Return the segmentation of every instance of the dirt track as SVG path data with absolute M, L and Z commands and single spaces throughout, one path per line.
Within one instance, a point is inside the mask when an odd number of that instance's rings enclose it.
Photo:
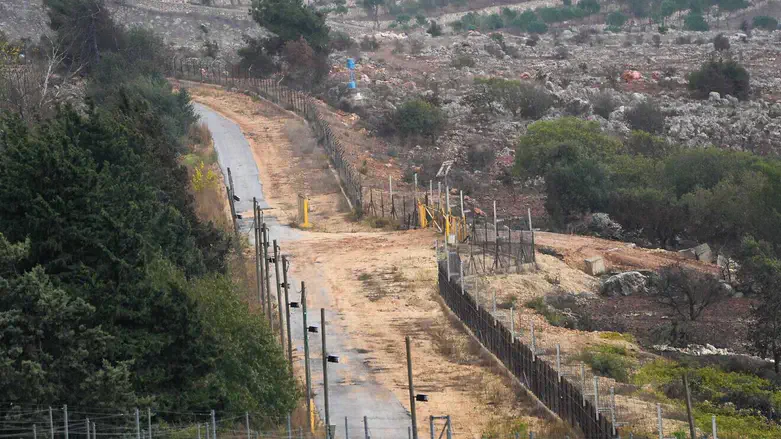
M 292 277 L 307 281 L 310 308 L 328 307 L 333 326 L 346 334 L 339 358 L 347 363 L 358 361 L 368 366 L 369 374 L 342 374 L 332 386 L 379 386 L 388 390 L 408 409 L 404 337 L 409 334 L 413 340 L 414 376 L 417 392 L 428 394 L 430 402 L 418 405 L 419 433 L 428 437 L 428 415 L 451 415 L 456 436 L 477 437 L 488 431 L 508 433 L 512 422 L 522 422 L 538 432 L 555 424 L 516 388 L 467 335 L 449 320 L 437 299 L 433 244 L 435 237 L 431 231 L 401 232 L 372 231 L 365 225 L 348 221 L 347 214 L 340 211 L 342 206 L 341 195 L 326 168 L 325 157 L 310 152 L 312 159 L 303 167 L 299 167 L 303 154 L 294 147 L 288 127 L 297 117 L 268 103 L 253 100 L 244 95 L 224 92 L 216 88 L 199 86 L 189 89 L 195 101 L 207 105 L 238 124 L 248 139 L 258 165 L 266 200 L 281 223 L 294 222 L 297 193 L 309 193 L 317 209 L 312 219 L 313 230 L 296 232 L 296 240 L 283 242 L 283 252 L 290 257 Z M 338 400 L 331 399 L 332 412 L 344 412 Z M 384 430 L 378 428 L 372 437 L 386 437 Z M 332 418 L 332 423 L 339 425 L 340 420 Z M 352 421 L 351 430 L 358 428 Z
M 456 434 L 474 438 L 491 433 L 507 434 L 513 422 L 521 422 L 538 432 L 555 425 L 504 376 L 502 370 L 480 353 L 479 347 L 448 318 L 437 298 L 433 244 L 435 237 L 432 231 L 379 232 L 347 219 L 338 189 L 317 148 L 296 148 L 304 142 L 300 131 L 290 128 L 292 122 L 301 122 L 296 116 L 263 101 L 209 87 L 191 88 L 193 98 L 237 122 L 248 139 L 258 166 L 268 201 L 281 223 L 295 221 L 295 200 L 299 193 L 308 193 L 315 201 L 314 230 L 297 232 L 295 241 L 285 243 L 283 251 L 291 257 L 293 277 L 307 281 L 309 291 L 323 292 L 311 296 L 310 307 L 329 307 L 336 324 L 348 337 L 342 355 L 345 361 L 361 361 L 368 367 L 369 375 L 358 377 L 342 376 L 339 386 L 377 385 L 391 392 L 400 403 L 408 409 L 404 344 L 404 335 L 413 337 L 414 376 L 418 392 L 429 395 L 430 402 L 418 405 L 419 432 L 428 436 L 428 415 L 452 415 Z M 566 265 L 552 258 L 548 262 L 550 270 L 569 273 L 584 290 L 592 289 L 596 281 L 579 271 L 586 257 L 603 255 L 609 268 L 653 268 L 681 261 L 677 254 L 658 250 L 639 249 L 628 244 L 588 237 L 537 232 L 537 244 L 554 248 L 563 255 Z M 540 342 L 563 342 L 571 335 L 551 327 Z M 533 313 L 523 312 L 518 315 L 520 327 L 525 327 L 524 320 L 541 318 Z M 509 291 L 534 280 L 529 279 L 506 285 Z M 708 271 L 714 268 L 696 262 L 683 262 Z M 537 284 L 546 285 L 545 273 L 540 272 Z M 578 336 L 572 347 L 573 351 L 583 347 Z M 597 341 L 595 335 L 587 337 L 591 342 Z

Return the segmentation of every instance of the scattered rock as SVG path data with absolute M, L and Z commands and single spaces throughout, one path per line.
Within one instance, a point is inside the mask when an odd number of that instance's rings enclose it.
M 637 271 L 630 271 L 614 275 L 605 280 L 601 287 L 601 294 L 611 297 L 636 295 L 637 294 L 643 294 L 647 292 L 647 279 L 644 275 Z

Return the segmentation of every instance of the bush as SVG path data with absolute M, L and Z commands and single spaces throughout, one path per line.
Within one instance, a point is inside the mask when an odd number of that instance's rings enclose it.
M 507 99 L 518 99 L 518 112 L 522 117 L 535 120 L 541 118 L 550 108 L 553 104 L 553 99 L 545 89 L 539 85 L 526 83 L 521 82 L 519 85 L 516 92 L 511 94 Z
M 611 93 L 603 91 L 601 91 L 592 97 L 591 101 L 593 108 L 594 113 L 608 120 L 610 114 L 617 108 L 618 104 L 614 99 Z
M 638 104 L 634 107 L 628 110 L 625 115 L 628 122 L 632 129 L 645 131 L 649 133 L 661 134 L 664 130 L 665 117 L 658 105 L 650 100 L 646 100 Z
M 653 46 L 659 48 L 661 45 L 661 35 L 657 34 L 654 34 L 652 37 Z
M 722 60 L 711 60 L 703 65 L 699 70 L 692 72 L 689 76 L 689 89 L 693 91 L 699 98 L 708 98 L 710 92 L 714 91 L 719 93 L 723 96 L 728 94 L 742 100 L 748 99 L 750 94 L 750 76 L 746 69 L 736 62 L 731 60 L 726 61 Z
M 760 28 L 771 31 L 778 29 L 778 22 L 775 18 L 768 16 L 755 16 L 752 21 L 753 28 Z
M 417 55 L 421 53 L 425 47 L 425 42 L 421 39 L 416 38 L 412 38 L 409 43 L 410 47 L 410 53 L 413 55 Z
M 540 39 L 540 38 L 537 34 L 533 34 L 528 38 L 526 39 L 525 44 L 525 45 L 529 47 L 533 47 L 536 46 Z
M 591 14 L 595 14 L 599 12 L 601 8 L 599 2 L 596 0 L 580 0 L 577 5 L 577 7 Z
M 554 326 L 575 329 L 576 323 L 574 320 L 565 315 L 558 310 L 548 305 L 543 297 L 537 297 L 525 303 L 526 308 L 532 309 L 544 317 L 548 323 Z
M 292 40 L 285 43 L 282 53 L 282 57 L 289 67 L 285 77 L 286 81 L 300 88 L 307 89 L 318 83 L 328 74 L 329 66 L 327 62 L 327 55 L 315 53 L 303 37 L 296 41 Z
M 364 36 L 360 44 L 360 49 L 367 51 L 376 51 L 380 47 L 380 43 L 375 36 Z
M 345 51 L 357 46 L 356 41 L 350 37 L 347 33 L 339 31 L 331 31 L 330 36 L 329 46 L 331 50 L 340 51 Z
M 674 150 L 674 146 L 668 142 L 663 138 L 655 136 L 645 131 L 636 130 L 631 133 L 625 144 L 630 153 L 647 157 L 662 158 L 668 155 Z
M 489 147 L 480 145 L 474 145 L 469 147 L 467 154 L 467 158 L 472 168 L 480 170 L 487 168 L 494 163 L 496 155 L 494 150 Z
M 395 129 L 404 137 L 416 135 L 435 138 L 444 130 L 446 123 L 446 116 L 439 108 L 421 99 L 413 99 L 400 106 L 396 111 L 393 118 Z
M 690 12 L 684 19 L 684 29 L 694 31 L 709 31 L 709 26 L 702 15 L 694 12 Z
M 559 46 L 554 49 L 554 58 L 558 60 L 564 60 L 568 58 L 569 56 L 569 52 L 566 46 Z
M 528 32 L 534 34 L 543 34 L 547 32 L 548 30 L 548 26 L 543 22 L 539 21 L 535 21 L 535 22 L 530 23 L 527 28 Z M 528 39 L 527 42 L 528 44 Z
M 720 33 L 714 37 L 713 43 L 715 51 L 722 51 L 729 50 L 731 46 L 729 40 L 725 35 Z
M 581 361 L 589 365 L 595 374 L 615 379 L 620 382 L 628 382 L 631 368 L 633 361 L 625 348 L 611 345 L 603 345 L 584 349 L 580 356 Z
M 453 67 L 460 69 L 464 67 L 475 67 L 476 63 L 473 57 L 468 54 L 462 53 L 457 55 L 452 59 L 450 65 Z
M 432 36 L 433 37 L 437 37 L 442 35 L 443 34 L 443 30 L 442 26 L 437 23 L 436 21 L 432 20 L 430 23 L 429 27 L 426 32 Z
M 680 45 L 691 44 L 692 40 L 690 36 L 688 35 L 684 35 L 682 36 L 678 36 L 674 41 L 675 45 Z
M 606 23 L 610 26 L 622 27 L 627 21 L 627 16 L 622 13 L 618 11 L 614 11 L 609 14 L 606 18 Z

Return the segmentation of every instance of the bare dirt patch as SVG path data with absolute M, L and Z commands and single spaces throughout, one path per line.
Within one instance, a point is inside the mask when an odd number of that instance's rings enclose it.
M 292 254 L 294 275 L 315 280 L 318 272 L 324 284 L 306 288 L 327 288 L 342 315 L 356 349 L 371 352 L 369 364 L 378 382 L 392 390 L 402 403 L 408 400 L 404 338 L 408 334 L 413 341 L 414 375 L 416 389 L 429 396 L 429 403 L 418 405 L 418 419 L 427 419 L 429 415 L 453 414 L 455 432 L 471 437 L 511 431 L 513 422 L 527 425 L 536 432 L 547 431 L 559 424 L 549 419 L 505 374 L 504 370 L 482 352 L 480 346 L 447 315 L 439 301 L 436 289 L 436 265 L 432 249 L 434 235 L 427 230 L 405 232 L 338 234 L 312 234 L 287 246 L 286 250 Z M 429 432 L 421 424 L 421 434 Z M 315 301 L 311 306 L 316 307 L 322 305 Z
M 685 259 L 677 253 L 661 249 L 650 249 L 640 248 L 633 244 L 585 236 L 571 235 L 543 232 L 536 232 L 535 237 L 535 243 L 540 246 L 549 247 L 564 255 L 564 259 L 567 264 L 581 270 L 585 268 L 584 259 L 595 256 L 602 256 L 605 260 L 607 269 L 623 270 L 640 269 L 657 269 L 667 265 L 680 263 L 692 268 L 718 274 L 718 268 L 714 265 Z

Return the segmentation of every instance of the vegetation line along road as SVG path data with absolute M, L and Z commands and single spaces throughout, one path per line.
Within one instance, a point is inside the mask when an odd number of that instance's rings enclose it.
M 58 105 L 37 105 L 47 91 L 34 81 L 38 72 L 5 51 L 0 59 L 0 72 L 22 72 L 26 82 L 2 82 L 4 94 L 12 86 L 26 85 L 36 97 L 19 101 L 19 112 L 4 112 L 0 120 L 0 302 L 1 319 L 0 386 L 4 394 L 0 417 L 6 434 L 31 435 L 31 424 L 48 425 L 48 407 L 68 406 L 70 415 L 82 422 L 84 413 L 97 413 L 99 431 L 135 431 L 134 419 L 121 413 L 132 413 L 135 407 L 152 409 L 156 429 L 191 428 L 193 420 L 208 421 L 210 410 L 216 410 L 219 421 L 251 413 L 253 429 L 276 427 L 297 404 L 299 391 L 286 366 L 282 352 L 266 324 L 251 313 L 243 300 L 248 286 L 240 276 L 239 243 L 234 241 L 220 222 L 222 211 L 214 208 L 213 194 L 223 197 L 213 178 L 203 178 L 210 159 L 210 138 L 200 130 L 186 91 L 173 92 L 160 70 L 168 56 L 163 42 L 151 32 L 139 29 L 126 30 L 114 23 L 100 2 L 88 1 L 46 1 L 52 25 L 52 46 L 27 53 L 33 67 L 46 60 L 47 51 L 64 50 L 53 69 L 86 75 L 75 84 L 77 94 Z

